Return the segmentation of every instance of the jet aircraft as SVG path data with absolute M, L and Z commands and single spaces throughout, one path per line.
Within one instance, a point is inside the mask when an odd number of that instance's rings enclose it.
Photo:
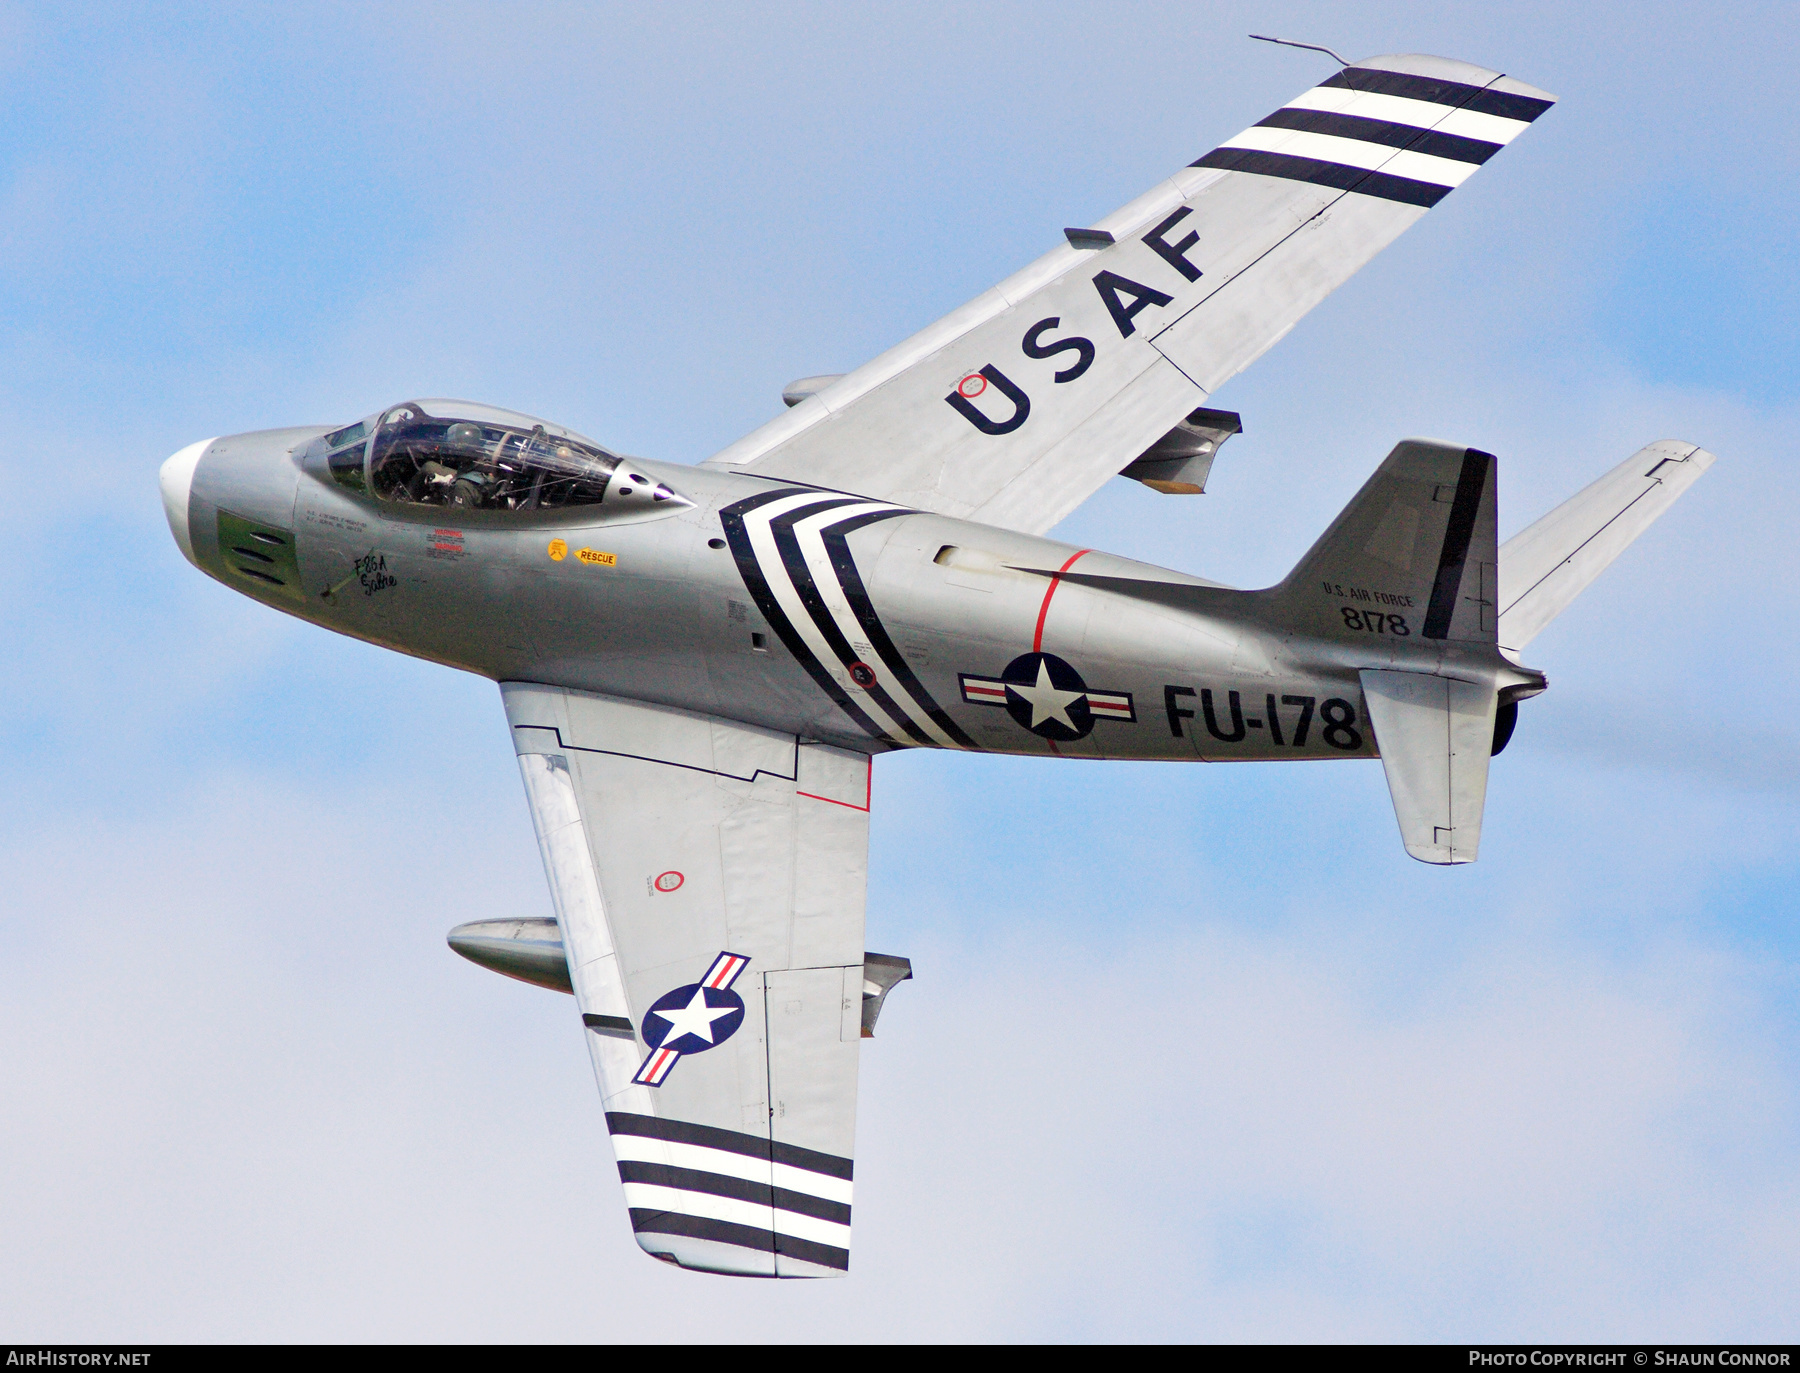
M 908 963 L 863 948 L 871 761 L 901 747 L 1096 759 L 1311 761 L 1381 759 L 1407 854 L 1434 865 L 1476 860 L 1489 764 L 1546 678 L 1520 656 L 1536 634 L 1714 460 L 1690 442 L 1654 442 L 1502 546 L 1497 539 L 1497 458 L 1460 442 L 1401 441 L 1286 580 L 1250 591 L 1046 538 L 1044 533 L 1117 473 L 1162 494 L 1198 495 L 1239 417 L 1211 406 L 1212 394 L 1282 337 L 1312 307 L 1550 109 L 1553 97 L 1506 75 L 1444 58 L 1400 54 L 1353 63 L 941 320 L 850 373 L 795 382 L 779 416 L 695 467 L 624 456 L 562 426 L 471 401 L 411 399 L 358 420 L 213 438 L 181 449 L 160 470 L 169 524 L 186 558 L 236 591 L 322 627 L 488 677 L 498 684 L 551 891 L 554 919 L 479 921 L 450 933 L 454 949 L 499 972 L 574 995 L 637 1242 L 650 1254 L 693 1270 L 786 1278 L 840 1275 L 848 1269 L 859 1046 Z

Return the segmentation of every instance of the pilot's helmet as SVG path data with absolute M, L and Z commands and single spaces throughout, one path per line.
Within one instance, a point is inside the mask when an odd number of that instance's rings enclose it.
M 485 445 L 485 436 L 480 425 L 464 421 L 450 425 L 446 434 L 447 441 L 454 447 L 479 449 Z

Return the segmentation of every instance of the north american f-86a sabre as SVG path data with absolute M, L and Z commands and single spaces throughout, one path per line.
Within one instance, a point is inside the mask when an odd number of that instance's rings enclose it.
M 554 919 L 483 920 L 450 932 L 452 947 L 496 971 L 572 994 L 594 1065 L 634 1235 L 649 1254 L 699 1271 L 777 1277 L 828 1277 L 848 1270 L 859 1044 L 909 964 L 863 948 L 871 760 L 909 746 L 1071 758 L 1235 761 L 1381 759 L 1407 854 L 1435 865 L 1476 860 L 1489 764 L 1546 678 L 1519 657 L 1537 633 L 1714 461 L 1693 443 L 1654 442 L 1502 546 L 1497 539 L 1496 457 L 1474 446 L 1403 440 L 1285 580 L 1252 592 L 1043 537 L 1102 483 L 1119 473 L 1163 494 L 1198 494 L 1239 419 L 1209 400 L 1324 297 L 1549 109 L 1553 98 L 1508 76 L 1444 58 L 1403 54 L 1354 63 L 953 313 L 851 373 L 794 382 L 783 414 L 695 467 L 622 456 L 561 426 L 469 401 L 412 399 L 350 424 L 279 429 L 197 442 L 166 460 L 160 481 L 173 536 L 196 567 L 246 595 L 321 626 L 491 678 L 498 684 L 551 890 Z

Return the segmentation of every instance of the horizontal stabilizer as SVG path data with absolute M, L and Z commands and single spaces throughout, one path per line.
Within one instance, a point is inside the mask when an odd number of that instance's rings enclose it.
M 1368 670 L 1360 673 L 1368 716 L 1372 725 L 1407 853 L 1416 859 L 1433 864 L 1472 863 L 1477 857 L 1495 720 L 1497 691 L 1494 685 L 1418 673 Z
M 1649 445 L 1511 539 L 1501 549 L 1499 645 L 1511 651 L 1523 649 L 1700 476 L 1715 462 L 1715 455 L 1690 443 L 1662 441 Z

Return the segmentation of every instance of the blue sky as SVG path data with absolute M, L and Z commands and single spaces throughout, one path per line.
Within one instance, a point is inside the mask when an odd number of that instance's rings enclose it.
M 1790 1339 L 1800 1258 L 1796 619 L 1799 140 L 1786 93 L 1799 24 L 1792 6 L 1322 5 L 436 6 L 0 7 L 0 401 L 5 569 L 0 932 L 0 1332 L 23 1339 Z M 493 686 L 287 621 L 193 572 L 167 537 L 154 475 L 168 452 L 217 432 L 349 419 L 411 394 L 466 395 L 549 417 L 640 455 L 696 462 L 770 416 L 788 379 L 855 366 L 1324 77 L 1326 59 L 1246 41 L 1254 30 L 1370 53 L 1430 51 L 1510 71 L 1562 103 L 1217 397 L 1245 417 L 1204 498 L 1172 501 L 1115 481 L 1064 523 L 1062 537 L 1248 586 L 1277 580 L 1400 436 L 1430 434 L 1499 453 L 1504 535 L 1654 438 L 1687 438 L 1719 453 L 1718 467 L 1530 649 L 1551 680 L 1495 769 L 1480 864 L 1443 872 L 1403 856 L 1378 767 L 1079 766 L 909 753 L 877 767 L 868 944 L 915 960 L 864 1058 L 855 1275 L 841 1284 L 745 1285 L 668 1271 L 630 1241 L 584 1049 L 562 1001 L 463 964 L 441 938 L 465 919 L 546 913 L 547 895 Z

